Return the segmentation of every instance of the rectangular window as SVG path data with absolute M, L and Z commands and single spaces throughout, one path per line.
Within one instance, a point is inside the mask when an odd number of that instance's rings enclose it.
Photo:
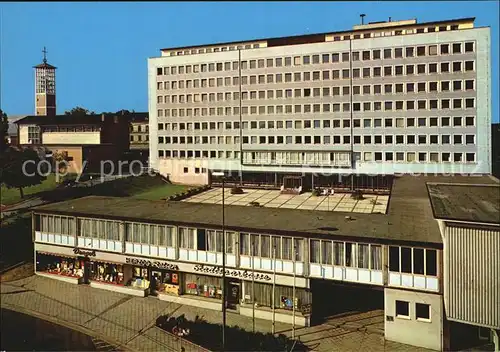
M 417 320 L 430 321 L 430 304 L 416 303 L 415 308 L 415 315 Z
M 396 300 L 396 317 L 406 318 L 409 319 L 410 317 L 410 312 L 409 314 L 410 306 L 409 302 Z

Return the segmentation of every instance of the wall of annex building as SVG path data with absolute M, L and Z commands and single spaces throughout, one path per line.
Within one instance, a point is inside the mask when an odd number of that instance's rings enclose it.
M 500 329 L 500 256 L 500 228 L 496 226 L 475 226 L 471 224 L 447 222 L 444 229 L 444 292 L 446 313 L 449 320 L 485 327 Z
M 158 133 L 158 122 L 186 122 L 190 120 L 185 117 L 161 117 L 157 116 L 158 104 L 156 100 L 157 92 L 157 68 L 185 64 L 197 64 L 215 62 L 230 62 L 263 58 L 269 58 L 329 52 L 343 52 L 351 50 L 369 50 L 375 48 L 474 41 L 476 46 L 475 53 L 459 55 L 462 59 L 466 57 L 475 58 L 475 72 L 465 75 L 476 79 L 474 92 L 461 92 L 459 97 L 476 96 L 475 110 L 466 112 L 476 115 L 476 122 L 474 126 L 462 129 L 476 136 L 474 145 L 452 146 L 464 152 L 471 151 L 476 153 L 476 163 L 440 163 L 422 162 L 416 163 L 400 162 L 388 163 L 360 161 L 356 163 L 356 171 L 362 173 L 429 172 L 447 172 L 488 173 L 490 169 L 490 134 L 489 125 L 491 120 L 490 55 L 490 38 L 488 27 L 468 30 L 417 34 L 411 35 L 353 40 L 351 49 L 349 41 L 319 43 L 282 47 L 275 47 L 243 50 L 240 55 L 237 51 L 191 55 L 176 57 L 149 58 L 149 100 L 151 117 L 150 121 L 151 133 L 150 143 L 152 164 L 156 165 L 159 159 L 158 150 L 165 147 L 159 145 L 157 136 L 169 134 L 165 132 Z M 201 117 L 197 121 L 225 121 L 242 122 L 256 120 L 302 119 L 306 117 L 296 114 L 281 117 L 260 115 Z M 297 146 L 255 145 L 243 145 L 240 139 L 241 150 L 291 150 Z M 303 68 L 293 66 L 289 68 L 258 68 L 248 71 L 248 75 L 273 72 L 293 72 Z M 331 150 L 350 149 L 350 145 L 309 145 L 301 144 L 299 149 Z M 446 57 L 429 56 L 422 58 L 414 58 L 412 62 L 430 62 L 453 61 L 453 54 Z M 429 153 L 437 148 L 429 145 L 416 146 L 398 145 L 398 150 L 414 150 Z M 298 169 L 292 167 L 248 166 L 243 167 L 256 171 L 269 171 L 279 169 L 287 172 Z M 417 112 L 416 116 L 430 117 L 444 114 L 453 117 L 455 110 L 444 113 L 427 110 Z M 378 148 L 373 145 L 353 145 L 354 152 L 359 153 L 370 152 Z M 229 165 L 237 164 L 239 159 L 236 155 L 238 149 L 231 145 L 232 159 L 222 160 Z M 297 87 L 323 87 L 326 83 L 320 82 L 294 83 Z M 286 130 L 286 134 L 312 135 L 313 129 L 301 129 L 299 130 Z M 225 136 L 237 137 L 240 131 L 214 131 L 216 136 Z M 455 127 L 443 127 L 438 131 L 439 135 L 450 133 L 451 136 L 459 130 Z M 437 78 L 431 74 L 406 80 L 411 81 L 430 81 Z M 175 166 L 162 165 L 161 173 L 175 173 Z M 370 112 L 374 117 L 387 115 L 398 116 L 398 112 Z M 416 129 L 414 133 L 434 134 L 435 128 Z M 250 104 L 250 100 L 238 102 L 232 101 L 229 105 L 236 107 L 241 103 L 242 108 Z M 342 135 L 358 134 L 347 129 L 341 129 L 334 132 Z M 279 132 L 268 130 L 260 131 L 256 130 L 251 133 L 271 135 Z M 211 73 L 208 77 L 222 77 L 228 74 L 223 71 Z M 361 135 L 374 133 L 374 128 L 363 128 Z M 197 150 L 207 148 L 220 151 L 221 147 L 197 146 Z M 357 101 L 361 102 L 375 98 L 356 96 Z M 449 73 L 445 79 L 464 78 Z M 224 92 L 228 89 L 219 89 L 211 88 L 210 92 Z M 369 84 L 380 83 L 380 79 L 372 78 Z M 338 116 L 350 118 L 350 113 L 343 112 Z M 220 107 L 220 102 L 211 102 L 209 106 Z M 339 63 L 338 68 L 349 67 L 348 63 Z M 242 129 L 241 138 L 250 132 Z M 272 86 L 286 88 L 285 83 Z M 378 65 L 377 59 L 367 65 Z M 185 146 L 174 146 L 181 151 Z M 203 132 L 193 131 L 192 136 Z M 322 99 L 312 99 L 311 104 Z M 244 89 L 260 89 L 249 86 Z M 441 95 L 453 96 L 453 92 Z M 271 104 L 271 99 L 262 102 Z M 407 128 L 402 133 L 410 133 Z M 395 147 L 383 147 L 387 150 Z M 338 101 L 345 101 L 344 96 Z M 439 145 L 437 151 L 444 147 Z M 349 172 L 353 170 L 339 170 Z
M 443 304 L 441 295 L 388 288 L 384 289 L 385 296 L 385 322 L 384 326 L 385 334 L 385 339 L 439 351 L 443 351 Z

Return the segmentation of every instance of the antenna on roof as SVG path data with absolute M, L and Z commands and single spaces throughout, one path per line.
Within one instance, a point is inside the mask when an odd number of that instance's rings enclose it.
M 390 16 L 388 22 L 391 22 L 392 18 Z
M 365 24 L 364 23 L 364 16 L 365 18 L 366 14 L 360 14 L 361 20 L 361 25 Z

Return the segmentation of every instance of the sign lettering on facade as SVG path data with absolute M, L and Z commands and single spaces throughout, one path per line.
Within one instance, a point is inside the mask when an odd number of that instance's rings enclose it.
M 161 269 L 172 270 L 176 271 L 179 270 L 178 266 L 174 264 L 172 264 L 165 262 L 146 260 L 133 258 L 129 258 L 127 257 L 125 262 L 128 264 L 145 267 L 152 267 Z
M 231 277 L 238 278 L 246 280 L 252 280 L 252 279 L 260 281 L 271 281 L 272 278 L 269 275 L 265 274 L 250 272 L 246 270 L 243 271 L 234 269 L 225 269 L 225 276 Z M 194 265 L 194 271 L 197 272 L 210 274 L 214 274 L 218 276 L 222 276 L 223 272 L 221 267 L 210 266 L 206 266 L 202 264 Z
M 94 257 L 96 256 L 96 251 L 94 250 L 86 250 L 78 248 L 74 248 L 73 251 L 75 255 L 79 255 L 87 257 L 91 256 Z

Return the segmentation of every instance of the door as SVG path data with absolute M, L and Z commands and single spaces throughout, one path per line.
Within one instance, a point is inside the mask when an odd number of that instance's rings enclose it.
M 232 309 L 236 309 L 238 304 L 239 304 L 240 294 L 240 282 L 230 281 L 228 287 L 229 290 L 227 299 L 228 303 L 228 308 Z
M 163 273 L 159 271 L 152 270 L 151 273 L 150 285 L 149 290 L 149 294 L 155 296 L 157 296 L 157 292 L 159 285 L 163 280 Z
M 79 258 L 79 260 L 83 261 L 84 265 L 83 266 L 83 283 L 85 284 L 89 284 L 90 282 L 91 266 L 92 264 L 88 257 L 83 257 L 85 258 Z

